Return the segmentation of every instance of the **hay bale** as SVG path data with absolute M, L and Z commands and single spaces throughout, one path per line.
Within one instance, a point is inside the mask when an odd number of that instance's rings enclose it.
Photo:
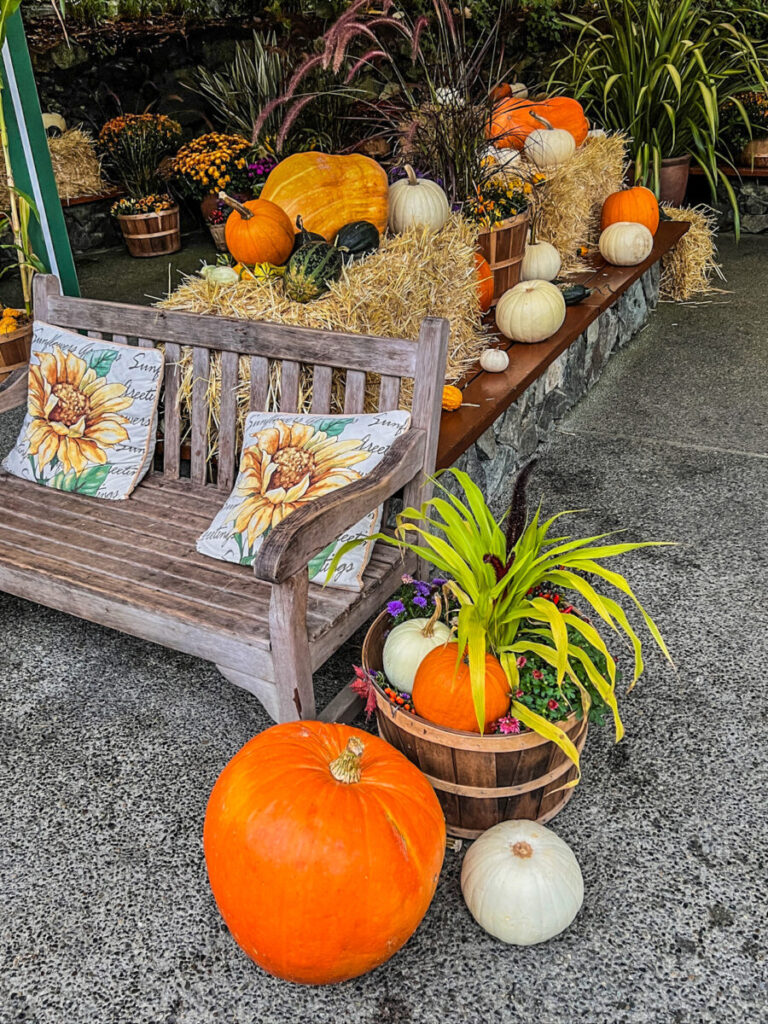
M 711 284 L 714 274 L 724 281 L 722 269 L 717 261 L 716 236 L 717 217 L 715 211 L 705 206 L 690 208 L 676 208 L 665 205 L 664 212 L 673 220 L 688 221 L 690 225 L 688 232 L 682 237 L 675 247 L 663 256 L 660 283 L 660 294 L 662 298 L 677 301 L 687 301 L 697 295 L 711 293 L 718 290 Z
M 79 128 L 74 128 L 66 131 L 59 137 L 48 139 L 48 145 L 55 179 L 59 196 L 64 200 L 85 196 L 98 195 L 106 191 L 107 186 L 102 176 L 100 161 L 96 153 L 93 140 L 88 133 Z M 6 211 L 9 207 L 9 195 L 6 181 L 0 175 L 0 210 Z
M 550 172 L 547 181 L 537 188 L 537 206 L 539 210 L 539 238 L 553 244 L 560 254 L 562 261 L 562 274 L 575 273 L 588 268 L 579 255 L 580 246 L 597 247 L 600 233 L 600 218 L 603 204 L 608 195 L 622 187 L 627 160 L 626 137 L 621 133 L 588 138 L 567 163 Z
M 422 319 L 427 316 L 445 317 L 451 323 L 446 379 L 455 382 L 473 365 L 488 342 L 478 306 L 474 260 L 477 229 L 455 214 L 443 230 L 433 235 L 419 229 L 384 238 L 380 249 L 362 262 L 350 265 L 325 296 L 304 305 L 287 299 L 280 281 L 244 281 L 222 288 L 196 276 L 188 278 L 160 304 L 161 308 L 199 314 L 258 320 L 369 335 L 417 340 Z M 217 451 L 217 423 L 220 395 L 220 359 L 213 357 L 210 380 L 209 457 Z M 188 421 L 193 375 L 191 350 L 184 349 L 181 362 L 182 417 Z M 238 387 L 238 404 L 240 428 L 248 409 L 250 374 L 248 359 L 241 359 Z M 313 380 L 309 368 L 302 368 L 299 410 L 310 411 Z M 269 410 L 278 409 L 280 394 L 280 366 L 271 365 Z M 334 375 L 333 411 L 343 411 L 344 375 L 342 370 Z M 379 381 L 369 374 L 365 410 L 376 411 Z M 412 381 L 402 381 L 399 407 L 409 409 L 412 398 Z

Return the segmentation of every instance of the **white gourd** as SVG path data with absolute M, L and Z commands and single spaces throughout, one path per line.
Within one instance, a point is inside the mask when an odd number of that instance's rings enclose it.
M 644 261 L 651 253 L 653 246 L 653 236 L 648 228 L 644 225 L 632 222 L 616 222 L 605 229 L 601 234 L 599 241 L 600 253 L 608 263 L 619 266 L 634 266 Z
M 504 293 L 497 303 L 495 316 L 497 327 L 510 340 L 529 343 L 542 341 L 552 336 L 563 324 L 566 314 L 565 298 L 557 287 L 549 282 L 541 280 L 533 280 L 519 283 Z
M 542 122 L 543 128 L 532 131 L 525 140 L 524 151 L 526 158 L 541 170 L 554 169 L 570 160 L 576 151 L 576 143 L 574 138 L 568 130 L 554 128 L 547 120 L 532 111 L 532 116 L 537 120 Z
M 561 258 L 557 250 L 551 243 L 544 241 L 527 244 L 521 266 L 521 281 L 538 280 L 551 281 L 558 276 L 562 263 Z
M 396 182 L 389 188 L 389 226 L 393 232 L 399 233 L 415 227 L 427 227 L 431 233 L 436 233 L 445 225 L 451 215 L 446 192 L 436 183 L 428 179 L 418 179 L 410 166 L 406 164 L 405 169 L 407 177 Z
M 528 98 L 529 92 L 527 85 L 521 82 L 512 82 L 514 83 L 509 83 L 511 91 L 511 96 L 514 98 L 518 98 L 523 99 Z
M 465 100 L 459 90 L 448 86 L 438 87 L 435 91 L 435 101 L 438 106 L 450 106 L 463 108 L 465 105 Z
M 447 643 L 452 635 L 450 627 L 439 620 L 442 605 L 437 595 L 435 610 L 431 618 L 416 618 L 408 620 L 394 627 L 386 639 L 383 650 L 383 667 L 385 675 L 391 684 L 401 691 L 411 692 L 417 670 L 423 659 L 434 649 Z
M 537 822 L 522 820 L 507 820 L 496 825 L 481 835 L 468 850 L 462 866 L 461 885 L 466 904 L 475 920 L 490 934 L 506 943 L 523 946 L 548 941 L 570 925 L 582 905 L 584 890 L 580 867 L 570 847 L 552 831 Z
M 509 174 L 515 171 L 522 159 L 522 153 L 513 147 L 505 148 L 498 148 L 492 145 L 487 145 L 484 149 L 482 154 L 484 163 L 498 167 L 500 173 Z
M 505 350 L 497 348 L 488 348 L 482 352 L 479 361 L 482 368 L 488 372 L 502 372 L 509 366 L 509 356 Z
M 213 285 L 229 285 L 237 283 L 240 279 L 239 273 L 232 267 L 224 265 L 206 265 L 200 270 L 200 275 Z

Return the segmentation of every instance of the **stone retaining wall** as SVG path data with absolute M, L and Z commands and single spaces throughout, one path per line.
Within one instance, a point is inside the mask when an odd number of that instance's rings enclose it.
M 511 478 L 519 466 L 528 460 L 545 441 L 554 425 L 598 380 L 604 366 L 613 353 L 626 345 L 645 324 L 649 314 L 658 304 L 660 267 L 657 262 L 638 280 L 553 362 L 541 376 L 493 423 L 454 465 L 465 471 L 481 487 L 489 503 L 507 494 Z M 442 483 L 451 486 L 448 477 L 444 477 Z

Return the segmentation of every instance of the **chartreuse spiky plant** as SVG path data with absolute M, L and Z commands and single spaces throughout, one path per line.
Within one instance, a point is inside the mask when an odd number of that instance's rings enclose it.
M 585 716 L 591 701 L 574 668 L 576 660 L 613 714 L 617 742 L 624 734 L 616 699 L 616 664 L 599 629 L 574 612 L 563 614 L 554 603 L 536 594 L 544 584 L 575 593 L 610 629 L 626 634 L 634 651 L 634 670 L 630 689 L 643 671 L 642 643 L 618 600 L 597 590 L 587 577 L 596 577 L 636 605 L 660 650 L 672 660 L 658 628 L 638 600 L 624 576 L 604 566 L 604 560 L 664 542 L 598 543 L 613 534 L 603 534 L 579 539 L 551 535 L 554 524 L 571 512 L 561 512 L 542 523 L 539 510 L 526 522 L 524 491 L 530 465 L 518 477 L 509 511 L 497 522 L 478 487 L 462 470 L 450 469 L 463 493 L 457 497 L 435 480 L 440 493 L 418 508 L 406 508 L 398 516 L 395 537 L 380 532 L 375 539 L 410 550 L 432 565 L 445 579 L 460 605 L 456 627 L 459 651 L 467 653 L 474 705 L 481 731 L 485 720 L 485 655 L 489 651 L 501 660 L 513 693 L 519 688 L 518 657 L 535 654 L 554 667 L 559 688 L 567 676 L 580 689 Z M 579 753 L 564 731 L 513 698 L 510 711 L 519 721 L 558 746 L 578 767 Z M 605 669 L 602 673 L 586 651 L 569 640 L 569 630 L 574 630 L 605 657 Z M 350 547 L 347 543 L 336 556 L 337 560 Z

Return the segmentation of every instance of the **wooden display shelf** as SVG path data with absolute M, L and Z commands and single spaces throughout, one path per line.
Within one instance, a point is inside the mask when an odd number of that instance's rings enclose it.
M 464 404 L 456 411 L 442 413 L 437 460 L 437 469 L 450 467 L 511 404 L 537 379 L 542 375 L 548 366 L 636 281 L 671 249 L 688 230 L 687 222 L 663 221 L 659 227 L 650 256 L 638 266 L 618 267 L 608 264 L 598 255 L 591 257 L 592 269 L 568 278 L 594 289 L 593 294 L 577 305 L 568 307 L 564 324 L 557 333 L 545 341 L 535 344 L 514 343 L 504 338 L 496 328 L 492 313 L 487 318 L 498 343 L 496 347 L 507 350 L 510 359 L 509 366 L 501 373 L 484 372 L 477 363 L 461 382 Z
M 72 207 L 105 200 L 114 200 L 121 197 L 125 194 L 123 190 L 117 187 L 106 189 L 103 193 L 82 196 L 78 196 L 61 200 L 62 207 L 66 209 Z
M 749 166 L 738 167 L 734 168 L 724 164 L 718 165 L 718 169 L 724 173 L 727 177 L 752 178 L 764 178 L 768 177 L 768 166 L 761 167 L 757 166 L 753 167 Z M 692 165 L 690 169 L 690 176 L 703 177 L 704 173 L 703 169 L 697 165 Z

